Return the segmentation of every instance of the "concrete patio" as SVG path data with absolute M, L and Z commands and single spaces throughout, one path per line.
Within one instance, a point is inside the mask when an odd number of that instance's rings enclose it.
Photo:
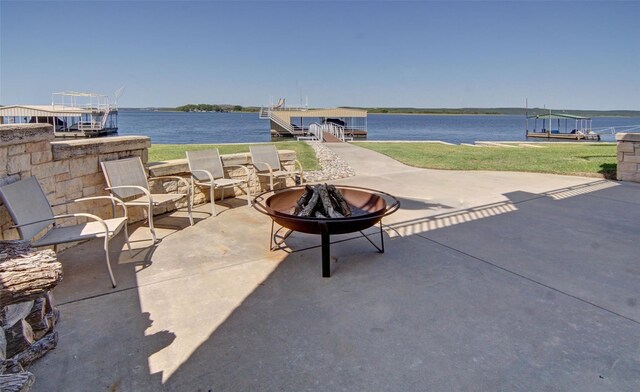
M 494 391 L 640 391 L 640 184 L 590 178 L 526 173 L 437 171 L 411 168 L 376 153 L 347 144 L 327 145 L 354 168 L 358 176 L 335 182 L 379 189 L 399 197 L 403 208 L 384 219 L 386 252 L 380 255 L 363 237 L 332 245 L 333 277 L 321 278 L 320 248 L 298 252 L 268 251 L 270 219 L 247 206 L 244 199 L 225 200 L 218 217 L 210 217 L 208 204 L 197 209 L 195 226 L 190 227 L 183 211 L 157 220 L 159 243 L 152 247 L 148 230 L 136 224 L 131 229 L 135 256 L 112 254 L 118 288 L 112 289 L 102 259 L 100 242 L 85 243 L 59 254 L 66 276 L 55 292 L 61 313 L 59 346 L 29 368 L 36 375 L 35 391 Z M 320 243 L 320 237 L 295 233 L 285 242 L 292 251 Z

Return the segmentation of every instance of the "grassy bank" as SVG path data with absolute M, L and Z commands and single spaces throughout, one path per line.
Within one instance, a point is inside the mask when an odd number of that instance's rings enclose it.
M 463 170 L 520 171 L 615 178 L 616 168 L 616 145 L 611 143 L 593 144 L 565 143 L 549 144 L 536 144 L 542 148 L 530 148 L 476 147 L 427 143 L 389 143 L 355 142 L 356 145 L 376 151 L 414 167 L 438 169 Z
M 219 145 L 207 144 L 153 144 L 149 150 L 149 161 L 154 162 L 186 158 L 185 151 L 212 149 L 210 148 L 218 148 L 221 154 L 229 154 L 234 153 L 249 152 L 249 144 L 223 144 Z M 276 143 L 277 148 L 296 151 L 298 159 L 305 170 L 319 170 L 320 166 L 316 158 L 313 150 L 307 143 L 303 142 L 292 141 L 290 142 L 280 142 Z
M 488 147 L 475 147 L 414 142 L 387 143 L 381 142 L 355 142 L 356 145 L 379 152 L 411 166 L 423 168 L 459 170 L 519 171 L 615 178 L 616 168 L 616 146 L 612 143 L 545 143 L 535 144 L 541 148 L 526 147 L 514 148 Z M 149 160 L 153 162 L 185 158 L 185 151 L 219 148 L 221 154 L 249 152 L 249 144 L 229 144 L 213 145 L 195 144 L 191 145 L 181 144 L 154 144 L 149 150 Z M 318 170 L 320 167 L 313 150 L 306 142 L 276 142 L 278 149 L 294 150 L 305 170 Z

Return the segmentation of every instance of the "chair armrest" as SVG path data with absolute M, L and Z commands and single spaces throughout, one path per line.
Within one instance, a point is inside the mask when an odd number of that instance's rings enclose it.
M 298 159 L 295 159 L 294 161 L 296 165 L 298 165 L 300 169 L 300 173 L 302 174 L 303 172 L 303 168 L 301 164 Z
M 124 212 L 124 217 L 128 217 L 128 213 L 127 208 L 125 202 L 120 199 L 116 197 L 110 196 L 105 196 L 97 196 L 81 198 L 70 201 L 73 202 L 78 202 L 95 200 L 106 199 L 110 200 L 114 203 L 119 205 L 123 208 Z
M 134 188 L 143 191 L 144 194 L 145 192 L 145 195 L 150 196 L 150 192 L 145 188 L 141 186 L 133 185 L 121 185 L 123 186 L 118 186 L 108 187 L 104 189 L 107 190 L 119 189 L 130 188 Z
M 273 171 L 272 166 L 265 162 L 253 162 L 252 166 L 253 165 L 256 171 L 263 171 L 268 170 L 270 175 Z M 266 170 L 265 168 L 260 168 L 259 165 L 262 166 L 266 166 Z
M 124 213 L 124 217 L 128 217 L 128 213 L 126 205 L 124 201 L 116 197 L 112 196 L 102 195 L 104 196 L 96 196 L 81 198 L 76 199 L 68 201 L 62 203 L 52 204 L 51 207 L 55 207 L 72 203 L 79 202 L 104 199 L 111 200 L 115 204 L 122 206 Z
M 213 175 L 210 172 L 206 170 L 191 170 L 192 178 L 192 182 L 194 178 L 193 174 L 196 173 L 202 173 L 206 174 L 209 179 L 209 180 L 212 184 L 214 181 Z
M 71 214 L 67 214 L 57 215 L 53 217 L 45 219 L 39 220 L 34 221 L 12 226 L 14 228 L 31 225 L 32 224 L 50 221 L 54 221 L 57 219 L 69 218 L 74 217 L 85 217 L 94 220 L 102 224 L 106 234 L 108 234 L 108 227 L 105 221 L 99 217 L 95 215 L 86 213 L 73 213 Z
M 108 236 L 108 227 L 105 221 L 101 218 L 95 215 L 86 213 L 74 213 L 70 214 L 66 214 L 54 216 L 55 219 L 57 219 L 75 217 L 85 217 L 93 220 L 98 222 L 103 226 L 105 233 L 106 236 Z
M 248 180 L 250 176 L 250 173 L 247 167 L 243 165 L 227 165 L 223 167 L 226 168 L 232 168 L 234 167 L 241 168 L 244 170 L 245 174 L 247 177 Z

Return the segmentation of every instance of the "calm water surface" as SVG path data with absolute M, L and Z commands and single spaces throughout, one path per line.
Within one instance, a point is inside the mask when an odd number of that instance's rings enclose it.
M 118 135 L 138 135 L 149 136 L 154 144 L 192 144 L 256 142 L 270 142 L 269 121 L 259 119 L 257 113 L 194 113 L 172 112 L 120 111 L 118 118 L 119 131 Z M 523 116 L 425 115 L 392 115 L 368 114 L 368 140 L 405 140 L 409 141 L 436 140 L 454 143 L 472 143 L 476 141 L 525 141 Z M 604 117 L 595 117 L 593 121 L 593 128 L 615 127 L 640 125 L 640 118 Z M 603 135 L 602 141 L 614 141 L 613 135 Z

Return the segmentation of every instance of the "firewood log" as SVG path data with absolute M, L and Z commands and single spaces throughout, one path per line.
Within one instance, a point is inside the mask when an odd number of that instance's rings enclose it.
M 53 349 L 57 346 L 58 338 L 58 332 L 50 332 L 41 339 L 36 342 L 32 344 L 25 350 L 12 357 L 12 359 L 16 360 L 23 366 L 29 366 L 32 362 L 46 354 L 49 351 Z
M 40 296 L 45 292 L 50 290 L 57 285 L 62 278 L 62 266 L 57 260 L 54 252 L 50 250 L 35 250 L 26 245 L 21 241 L 0 241 L 0 303 L 2 307 L 21 302 L 32 300 Z
M 5 335 L 4 330 L 1 326 L 0 329 L 0 362 L 4 361 L 6 358 L 6 344 L 7 344 Z M 2 374 L 4 369 L 0 369 L 0 374 Z
M 33 305 L 29 314 L 24 318 L 32 327 L 33 331 L 37 330 L 36 325 L 40 325 L 44 322 L 47 323 L 45 318 L 46 314 L 45 310 L 46 300 L 43 296 L 34 300 Z
M 307 205 L 310 200 L 312 196 L 314 191 L 312 187 L 308 185 L 306 185 L 302 195 L 301 196 L 296 203 L 296 204 L 293 215 L 298 215 L 303 208 Z
M 318 193 L 324 209 L 326 211 L 326 215 L 331 218 L 340 218 L 345 216 L 341 214 L 335 210 L 333 204 L 330 199 L 326 184 L 318 186 Z
M 12 374 L 8 374 L 0 375 L 0 391 L 7 392 L 23 392 L 30 391 L 35 379 L 34 375 L 29 372 L 21 372 L 23 373 Z
M 313 192 L 312 196 L 306 206 L 302 209 L 298 215 L 298 216 L 303 217 L 307 217 L 311 216 L 318 203 L 319 199 L 318 189 L 317 191 L 318 186 L 316 185 L 313 190 Z
M 333 185 L 328 185 L 327 188 L 330 196 L 336 201 L 339 206 L 338 212 L 347 217 L 352 215 L 350 207 L 339 190 Z
M 16 360 L 12 359 L 9 359 L 4 361 L 0 361 L 0 366 L 3 370 L 0 374 L 15 374 L 24 372 L 25 370 L 21 364 Z
M 18 320 L 26 318 L 30 313 L 34 304 L 33 300 L 13 304 L 6 306 L 0 312 L 0 326 L 7 328 L 15 324 Z
M 5 329 L 5 333 L 7 342 L 6 356 L 9 358 L 26 349 L 35 342 L 32 327 L 23 319 L 17 322 L 12 326 Z
M 58 321 L 58 317 L 61 313 L 57 309 L 53 308 L 48 312 L 46 311 L 48 307 L 46 297 L 41 297 L 34 301 L 33 308 L 25 320 L 30 324 L 33 331 L 33 337 L 37 340 L 41 338 L 51 330 Z

